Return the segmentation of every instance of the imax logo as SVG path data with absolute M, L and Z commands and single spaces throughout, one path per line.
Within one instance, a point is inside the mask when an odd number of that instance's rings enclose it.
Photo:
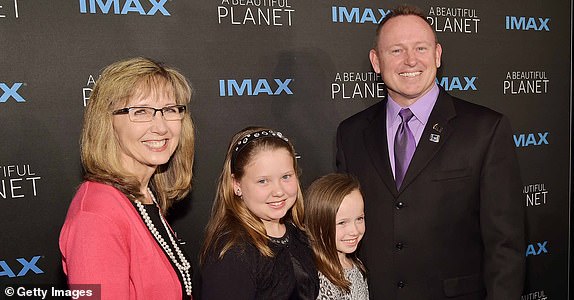
M 19 82 L 14 83 L 11 87 L 6 84 L 7 83 L 0 82 L 0 103 L 3 103 L 7 101 L 11 98 L 15 100 L 17 102 L 26 102 L 26 100 L 18 93 L 18 89 L 24 84 Z
M 550 132 L 545 132 L 541 133 L 537 133 L 537 137 L 534 133 L 527 134 L 513 135 L 514 140 L 516 147 L 523 147 L 534 146 L 547 145 L 550 143 L 547 141 L 547 137 L 549 133 Z
M 353 8 L 342 7 L 332 6 L 332 23 L 361 23 L 359 24 L 367 23 L 371 23 L 376 24 L 380 23 L 391 10 L 380 9 L 362 8 L 353 7 Z
M 477 78 L 476 76 L 470 77 L 466 77 L 459 78 L 461 77 L 443 77 L 436 80 L 438 84 L 444 87 L 446 91 L 457 90 L 464 91 L 471 90 L 476 91 L 477 87 L 475 86 L 475 82 Z M 463 80 L 464 82 L 464 87 L 463 84 Z
M 14 271 L 19 270 L 11 268 L 7 262 L 3 260 L 0 260 L 0 277 L 7 276 L 11 278 L 16 277 L 21 277 L 26 275 L 30 270 L 36 274 L 42 274 L 44 273 L 36 264 L 41 257 L 42 256 L 35 256 L 30 260 L 23 258 L 17 258 L 16 260 L 21 267 L 17 275 Z
M 285 94 L 292 95 L 293 91 L 288 86 L 294 79 L 287 79 L 283 80 L 279 79 L 274 79 L 271 85 L 267 79 L 258 79 L 253 88 L 253 79 L 244 79 L 239 82 L 236 80 L 219 80 L 219 84 L 220 96 L 234 96 L 234 92 L 238 96 L 243 96 L 245 93 L 249 96 L 258 96 L 259 94 L 276 95 Z
M 548 254 L 548 250 L 546 249 L 547 245 L 547 241 L 545 241 L 541 243 L 535 243 L 538 245 L 531 244 L 527 246 L 526 253 L 526 257 L 529 257 L 527 256 L 532 255 L 536 256 L 542 254 Z
M 143 6 L 140 2 L 140 0 L 79 0 L 80 8 L 80 13 L 88 13 L 88 7 L 89 9 L 89 13 L 93 14 L 97 13 L 97 8 L 104 14 L 109 14 L 113 5 L 113 14 L 125 15 L 131 12 L 138 13 L 141 15 L 154 15 L 159 12 L 165 16 L 170 16 L 170 13 L 166 10 L 164 6 L 167 0 L 141 0 L 151 4 L 151 8 L 146 12 Z M 124 1 L 122 6 L 121 2 Z
M 506 16 L 506 30 L 521 30 L 526 31 L 530 30 L 541 31 L 550 31 L 548 24 L 551 18 L 537 18 L 531 17 L 527 18 L 523 16 L 522 17 L 510 16 Z

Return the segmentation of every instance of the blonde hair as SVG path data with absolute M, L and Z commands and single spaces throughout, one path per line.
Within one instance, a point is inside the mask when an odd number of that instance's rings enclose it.
M 218 184 L 217 193 L 212 207 L 211 216 L 206 228 L 206 233 L 200 257 L 200 262 L 204 263 L 209 254 L 218 249 L 217 258 L 221 259 L 230 248 L 244 240 L 246 240 L 255 246 L 263 256 L 273 257 L 273 253 L 268 244 L 269 239 L 262 221 L 248 209 L 243 200 L 234 193 L 233 179 L 240 180 L 244 174 L 245 168 L 259 152 L 266 150 L 286 149 L 292 156 L 294 170 L 299 174 L 294 148 L 290 142 L 276 136 L 263 137 L 249 141 L 239 151 L 235 150 L 236 145 L 248 135 L 261 131 L 270 131 L 270 129 L 259 127 L 248 127 L 235 134 L 229 145 L 223 167 Z M 288 220 L 303 231 L 303 198 L 300 187 L 298 187 L 297 198 L 294 204 L 282 221 Z
M 81 158 L 85 173 L 85 179 L 111 185 L 117 188 L 132 200 L 139 199 L 143 197 L 140 191 L 140 183 L 134 174 L 124 168 L 121 163 L 120 156 L 121 151 L 114 133 L 112 122 L 112 111 L 127 105 L 131 97 L 139 95 L 148 95 L 162 89 L 167 92 L 172 93 L 177 104 L 187 106 L 191 99 L 191 89 L 185 77 L 175 69 L 146 58 L 138 57 L 113 63 L 104 69 L 93 90 L 85 111 L 81 139 Z M 186 114 L 183 119 L 179 144 L 169 161 L 165 164 L 158 167 L 150 180 L 150 184 L 155 193 L 159 205 L 163 213 L 176 201 L 186 196 L 191 187 L 192 175 L 192 168 L 194 157 L 194 126 L 190 115 Z
M 350 174 L 344 174 L 332 173 L 319 178 L 310 185 L 305 194 L 305 224 L 315 256 L 315 260 L 318 270 L 335 285 L 347 292 L 350 292 L 350 283 L 344 276 L 344 270 L 338 257 L 338 252 L 336 248 L 336 216 L 340 206 L 345 196 L 356 190 L 360 192 L 360 186 L 358 180 Z M 355 253 L 347 255 L 360 270 L 364 277 L 366 273 L 365 268 L 361 261 L 357 258 Z

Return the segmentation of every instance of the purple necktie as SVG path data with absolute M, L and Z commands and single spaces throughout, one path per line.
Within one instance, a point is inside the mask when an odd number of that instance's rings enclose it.
M 409 120 L 413 117 L 413 114 L 409 108 L 401 109 L 402 110 L 398 113 L 402 120 L 397 130 L 394 142 L 395 164 L 395 180 L 397 189 L 399 189 L 402 183 L 411 159 L 414 153 L 416 146 L 414 136 L 408 125 Z

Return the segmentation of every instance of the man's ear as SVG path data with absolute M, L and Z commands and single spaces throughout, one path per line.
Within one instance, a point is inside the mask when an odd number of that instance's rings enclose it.
M 371 49 L 369 53 L 369 58 L 374 71 L 376 72 L 374 73 L 380 74 L 380 70 L 381 70 L 379 63 L 378 55 L 376 49 Z

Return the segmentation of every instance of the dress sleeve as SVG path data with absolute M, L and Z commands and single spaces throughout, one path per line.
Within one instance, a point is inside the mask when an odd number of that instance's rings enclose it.
M 130 258 L 129 253 L 129 241 L 117 224 L 108 217 L 96 213 L 81 211 L 66 223 L 60 238 L 60 247 L 63 255 L 62 262 L 70 284 L 101 284 L 102 299 L 128 299 L 130 290 L 129 275 Z
M 315 263 L 312 249 L 309 243 L 307 235 L 302 231 L 290 223 L 287 224 L 290 233 L 294 238 L 287 249 L 290 253 L 290 260 L 292 264 L 297 284 L 298 299 L 316 299 L 319 293 L 319 281 L 318 272 Z
M 223 258 L 217 259 L 212 257 L 208 259 L 202 268 L 202 286 L 201 291 L 202 299 L 216 300 L 220 299 L 224 300 L 231 299 L 239 300 L 246 299 L 254 299 L 256 294 L 256 277 L 253 270 L 256 262 L 243 251 L 233 248 L 226 252 Z

